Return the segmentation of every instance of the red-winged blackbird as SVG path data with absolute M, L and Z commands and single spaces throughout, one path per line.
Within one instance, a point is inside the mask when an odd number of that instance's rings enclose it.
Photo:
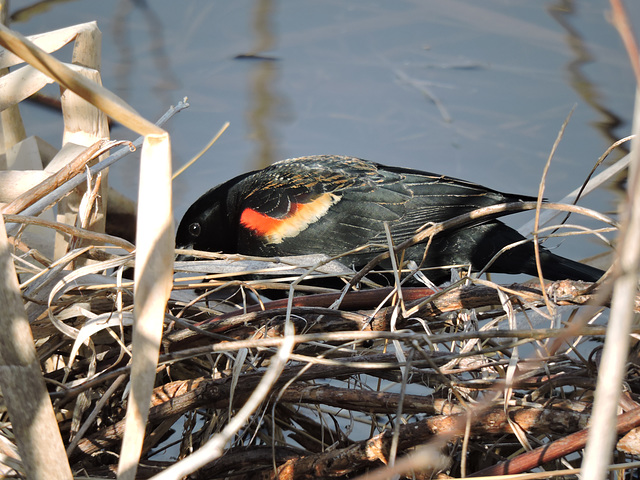
M 363 266 L 377 254 L 388 249 L 384 223 L 388 223 L 393 240 L 397 244 L 413 236 L 418 228 L 429 222 L 441 222 L 482 207 L 503 203 L 536 200 L 531 197 L 502 193 L 467 181 L 405 168 L 392 167 L 344 156 L 310 156 L 278 162 L 264 169 L 239 176 L 208 191 L 188 209 L 179 226 L 176 243 L 179 248 L 260 256 L 280 256 L 321 253 L 331 256 L 341 254 L 365 244 L 375 245 L 366 250 L 341 258 L 342 262 L 357 269 Z M 425 244 L 419 244 L 406 249 L 404 260 L 413 260 L 423 267 L 439 267 L 449 265 L 469 265 L 476 271 L 483 268 L 495 254 L 507 245 L 524 240 L 518 232 L 497 220 L 490 220 L 444 233 L 435 236 L 424 259 Z M 544 277 L 551 280 L 566 279 L 595 281 L 603 274 L 601 270 L 567 259 L 541 248 L 541 261 Z M 531 241 L 504 252 L 488 269 L 492 272 L 537 274 Z M 437 283 L 450 279 L 448 270 L 425 271 L 431 280 Z

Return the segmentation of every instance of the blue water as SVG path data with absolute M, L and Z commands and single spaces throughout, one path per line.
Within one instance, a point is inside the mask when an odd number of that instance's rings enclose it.
M 176 168 L 196 154 L 227 120 L 232 126 L 206 156 L 174 182 L 175 219 L 206 189 L 239 173 L 282 158 L 324 153 L 353 155 L 384 163 L 408 166 L 469 179 L 501 190 L 536 195 L 542 169 L 560 127 L 574 104 L 576 109 L 552 164 L 545 196 L 557 200 L 580 184 L 594 162 L 614 139 L 629 134 L 634 95 L 634 80 L 618 34 L 606 19 L 607 2 L 595 0 L 554 3 L 518 1 L 382 1 L 268 2 L 192 0 L 185 2 L 158 0 L 147 2 L 81 0 L 52 4 L 49 10 L 20 18 L 12 26 L 27 35 L 96 19 L 103 34 L 103 82 L 151 120 L 160 116 L 169 105 L 188 95 L 191 107 L 169 123 Z M 29 134 L 37 134 L 59 146 L 61 127 L 55 114 L 29 105 L 23 109 Z M 111 170 L 110 183 L 134 199 L 137 187 L 137 161 L 129 160 Z M 603 188 L 584 203 L 603 212 L 615 210 L 618 195 Z M 582 239 L 571 241 L 570 256 L 588 256 L 603 250 L 598 244 Z M 270 60 L 236 59 L 237 55 L 253 53 L 269 56 Z M 631 20 L 640 18 L 640 5 L 628 1 Z M 113 138 L 130 138 L 134 134 L 116 126 Z M 12 13 L 32 2 L 13 1 Z M 257 4 L 272 6 L 261 17 Z

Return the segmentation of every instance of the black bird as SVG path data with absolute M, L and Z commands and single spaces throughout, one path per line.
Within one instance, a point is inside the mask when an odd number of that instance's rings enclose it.
M 358 269 L 381 252 L 388 250 L 384 222 L 388 223 L 393 240 L 397 244 L 413 236 L 418 228 L 429 222 L 441 222 L 485 206 L 522 201 L 534 201 L 533 197 L 503 193 L 463 180 L 411 169 L 387 166 L 352 157 L 323 155 L 284 160 L 263 169 L 238 176 L 208 191 L 187 210 L 178 228 L 176 244 L 178 248 L 262 256 L 281 256 L 320 253 L 334 256 L 366 244 L 374 245 L 366 250 L 342 258 L 341 262 Z M 525 239 L 517 231 L 497 220 L 486 221 L 456 230 L 444 232 L 434 237 L 423 262 L 425 244 L 414 245 L 405 251 L 404 260 L 413 260 L 423 267 L 440 267 L 448 265 L 470 265 L 473 271 L 481 270 L 496 253 L 506 246 Z M 544 277 L 550 280 L 566 279 L 595 281 L 603 274 L 601 270 L 555 255 L 542 247 L 541 261 Z M 505 252 L 489 268 L 489 272 L 537 274 L 532 242 L 528 242 Z M 448 271 L 436 269 L 424 272 L 433 282 L 440 283 L 450 278 Z

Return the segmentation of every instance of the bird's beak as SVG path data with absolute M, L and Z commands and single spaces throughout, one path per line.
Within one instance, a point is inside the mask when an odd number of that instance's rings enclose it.
M 194 260 L 195 257 L 194 257 L 190 255 L 180 254 L 176 254 L 175 261 L 187 261 Z M 191 250 L 193 249 L 193 245 L 182 245 L 179 247 L 175 247 L 177 248 L 187 250 Z

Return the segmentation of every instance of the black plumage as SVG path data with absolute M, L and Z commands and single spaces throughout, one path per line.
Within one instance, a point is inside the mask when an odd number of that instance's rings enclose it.
M 463 180 L 400 167 L 391 167 L 346 156 L 310 156 L 278 162 L 264 169 L 239 176 L 208 191 L 187 210 L 179 226 L 176 243 L 179 248 L 189 248 L 208 251 L 263 256 L 279 256 L 315 253 L 337 255 L 369 243 L 369 248 L 342 258 L 343 262 L 357 269 L 388 247 L 383 223 L 388 223 L 394 243 L 398 244 L 414 235 L 417 229 L 429 223 L 439 223 L 482 207 L 505 203 L 536 200 L 531 197 L 504 193 Z M 524 240 L 522 235 L 498 220 L 490 220 L 436 235 L 424 259 L 425 244 L 414 245 L 405 251 L 404 260 L 413 260 L 423 267 L 438 267 L 450 265 L 469 265 L 476 271 L 482 269 L 497 252 L 507 245 Z M 564 279 L 595 281 L 603 274 L 601 270 L 561 257 L 542 248 L 541 260 L 544 277 L 551 280 Z M 489 268 L 490 272 L 537 274 L 531 241 L 507 251 Z M 447 270 L 433 270 L 425 274 L 437 283 L 450 277 Z

